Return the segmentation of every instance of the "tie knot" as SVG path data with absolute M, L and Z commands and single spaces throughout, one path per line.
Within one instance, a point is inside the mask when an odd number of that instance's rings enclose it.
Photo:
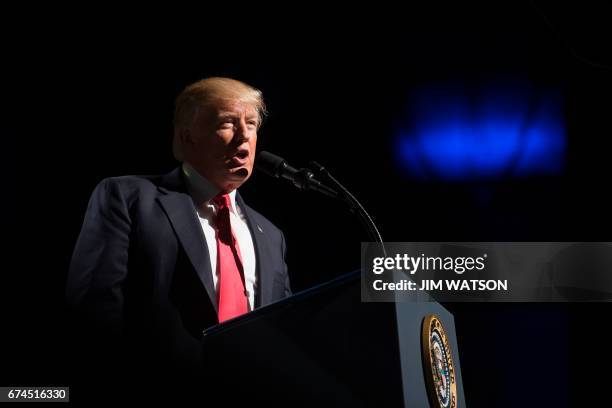
M 216 196 L 212 199 L 213 203 L 217 206 L 218 209 L 230 208 L 230 199 L 228 193 L 223 193 L 225 194 L 220 194 Z

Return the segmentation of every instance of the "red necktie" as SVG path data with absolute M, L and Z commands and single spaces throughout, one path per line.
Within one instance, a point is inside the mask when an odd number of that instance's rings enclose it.
M 218 302 L 218 318 L 220 323 L 248 312 L 248 304 L 243 276 L 244 274 L 242 261 L 238 244 L 231 227 L 230 218 L 230 199 L 228 194 L 221 194 L 213 198 L 213 201 L 217 207 L 217 214 L 215 218 L 217 249 Z

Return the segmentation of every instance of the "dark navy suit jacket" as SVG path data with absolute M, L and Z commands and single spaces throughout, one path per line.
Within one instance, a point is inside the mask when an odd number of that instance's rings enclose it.
M 123 369 L 151 372 L 163 371 L 169 376 L 202 370 L 200 338 L 203 330 L 217 323 L 217 304 L 207 246 L 193 202 L 187 191 L 182 170 L 178 168 L 164 176 L 129 176 L 104 179 L 93 192 L 71 262 L 67 285 L 67 301 L 73 317 L 73 327 L 77 329 L 79 345 L 85 358 L 97 355 L 99 359 Z M 291 291 L 285 260 L 285 242 L 282 232 L 264 217 L 246 205 L 238 193 L 236 199 L 246 218 L 255 245 L 257 284 L 254 307 L 260 307 L 290 295 Z

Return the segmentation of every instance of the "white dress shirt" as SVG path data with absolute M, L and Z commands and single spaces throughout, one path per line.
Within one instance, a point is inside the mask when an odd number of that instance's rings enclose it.
M 188 164 L 184 162 L 182 168 L 185 177 L 188 190 L 194 202 L 199 220 L 202 228 L 208 249 L 215 290 L 218 294 L 217 250 L 216 231 L 214 227 L 214 216 L 217 210 L 216 206 L 211 201 L 220 191 Z M 237 240 L 244 269 L 245 286 L 247 293 L 249 310 L 253 310 L 254 304 L 254 295 L 257 287 L 255 250 L 251 234 L 247 224 L 245 216 L 236 202 L 236 189 L 228 194 L 230 198 L 230 221 L 233 232 Z

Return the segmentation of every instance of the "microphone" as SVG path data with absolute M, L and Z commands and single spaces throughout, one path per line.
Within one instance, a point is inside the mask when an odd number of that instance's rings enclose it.
M 375 242 L 379 243 L 382 252 L 386 257 L 386 252 L 383 240 L 377 227 L 374 222 L 365 209 L 359 202 L 356 197 L 352 194 L 319 163 L 312 161 L 308 164 L 313 168 L 330 182 L 331 182 L 335 189 L 326 186 L 314 178 L 313 172 L 306 168 L 298 169 L 292 167 L 282 158 L 266 151 L 263 151 L 258 154 L 255 165 L 257 169 L 274 178 L 284 178 L 290 181 L 298 188 L 304 190 L 315 190 L 334 198 L 340 199 L 349 205 L 351 212 L 358 216 L 360 220 L 366 228 L 371 239 Z
M 314 174 L 309 170 L 305 168 L 297 169 L 291 166 L 282 158 L 267 151 L 263 151 L 258 154 L 255 165 L 257 169 L 270 176 L 276 178 L 283 178 L 289 180 L 300 190 L 311 190 L 320 192 L 333 198 L 338 198 L 338 192 L 326 186 L 314 178 Z

